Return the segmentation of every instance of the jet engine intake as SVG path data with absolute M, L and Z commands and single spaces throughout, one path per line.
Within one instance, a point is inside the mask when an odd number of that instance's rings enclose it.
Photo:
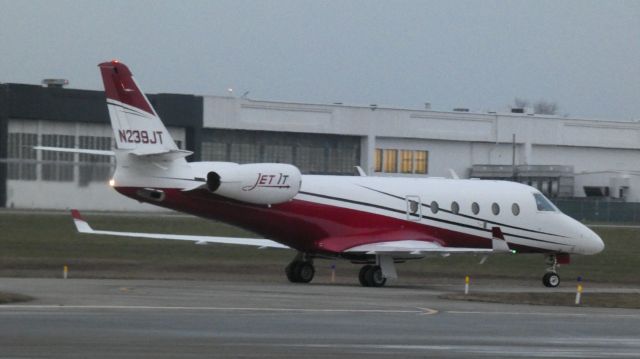
M 265 163 L 248 164 L 226 167 L 208 173 L 206 177 L 206 188 L 211 192 L 229 198 L 254 204 L 269 205 L 282 203 L 290 200 L 299 192 L 301 181 L 301 174 L 297 167 L 287 164 Z

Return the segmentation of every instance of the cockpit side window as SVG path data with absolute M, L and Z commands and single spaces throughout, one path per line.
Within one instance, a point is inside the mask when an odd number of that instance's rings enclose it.
M 533 193 L 534 198 L 535 198 L 537 209 L 539 211 L 557 211 L 556 207 L 545 197 L 540 193 Z

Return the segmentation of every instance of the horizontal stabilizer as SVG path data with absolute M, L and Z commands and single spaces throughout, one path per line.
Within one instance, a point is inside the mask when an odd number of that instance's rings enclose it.
M 175 159 L 184 158 L 193 154 L 193 152 L 185 150 L 174 149 L 168 150 L 160 150 L 160 151 L 147 148 L 138 148 L 128 153 L 140 157 L 147 157 L 162 158 L 171 160 Z
M 266 239 L 260 239 L 228 237 L 217 237 L 209 236 L 187 235 L 163 234 L 130 232 L 125 232 L 94 230 L 82 217 L 79 211 L 74 209 L 71 212 L 77 231 L 81 233 L 104 235 L 141 238 L 156 239 L 162 239 L 191 241 L 197 244 L 213 243 L 226 244 L 248 245 L 263 248 L 290 248 L 282 244 Z
M 74 153 L 94 155 L 115 156 L 115 151 L 87 149 L 71 148 L 49 147 L 45 146 L 34 146 L 33 149 L 35 150 L 52 151 L 59 152 Z

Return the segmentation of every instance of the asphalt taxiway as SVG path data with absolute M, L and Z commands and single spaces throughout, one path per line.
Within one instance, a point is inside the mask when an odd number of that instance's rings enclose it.
M 640 354 L 640 311 L 634 310 L 510 305 L 439 300 L 438 295 L 454 289 L 446 285 L 411 287 L 363 288 L 353 285 L 329 285 L 325 284 L 295 285 L 283 282 L 206 281 L 39 279 L 4 279 L 0 280 L 0 291 L 21 293 L 37 298 L 32 302 L 0 306 L 0 357 L 23 358 L 147 357 L 152 358 L 175 357 L 185 358 L 200 357 L 389 357 L 395 354 L 402 357 L 491 358 L 637 358 Z

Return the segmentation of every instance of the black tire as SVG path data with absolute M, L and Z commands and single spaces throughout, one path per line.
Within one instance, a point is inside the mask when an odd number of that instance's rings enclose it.
M 375 265 L 377 266 L 373 266 L 367 270 L 365 275 L 366 281 L 368 284 L 368 286 L 375 287 L 380 287 L 384 286 L 386 282 L 386 278 L 383 275 L 382 271 L 380 267 L 380 266 Z
M 301 281 L 297 274 L 298 272 L 295 268 L 301 263 L 298 261 L 292 261 L 292 262 L 288 264 L 285 268 L 285 272 L 288 280 L 293 283 L 297 283 Z
M 315 273 L 315 269 L 313 265 L 309 262 L 301 262 L 295 266 L 296 277 L 297 277 L 299 283 L 309 283 L 313 278 Z
M 365 265 L 360 269 L 358 278 L 360 283 L 363 287 L 368 287 L 369 285 L 368 281 L 367 283 L 366 275 L 367 271 L 373 266 L 370 265 Z
M 554 288 L 559 286 L 560 282 L 560 278 L 558 274 L 554 272 L 549 272 L 544 275 L 542 279 L 543 283 L 546 287 Z

